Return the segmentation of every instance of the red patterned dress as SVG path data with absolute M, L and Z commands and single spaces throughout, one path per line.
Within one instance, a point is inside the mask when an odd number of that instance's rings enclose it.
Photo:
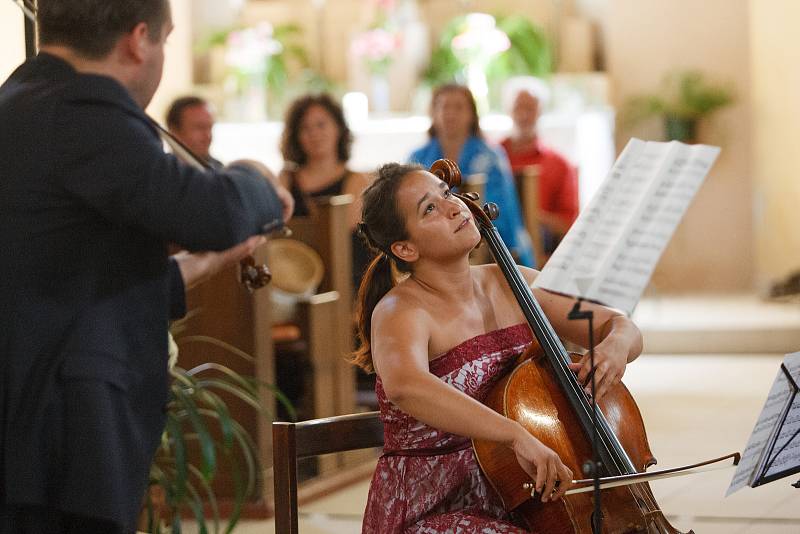
M 385 446 L 372 480 L 361 533 L 378 534 L 406 533 L 423 534 L 446 533 L 526 533 L 506 513 L 479 468 L 469 438 L 440 431 L 421 422 L 401 411 L 387 400 L 379 377 L 375 389 L 384 425 Z M 430 362 L 430 372 L 445 382 L 472 397 L 481 400 L 492 386 L 533 340 L 527 323 L 479 335 L 458 345 Z

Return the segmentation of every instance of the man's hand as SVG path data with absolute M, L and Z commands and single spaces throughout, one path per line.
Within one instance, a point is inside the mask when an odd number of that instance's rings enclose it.
M 235 246 L 223 251 L 217 252 L 207 251 L 191 253 L 183 251 L 172 256 L 177 262 L 182 276 L 185 288 L 188 289 L 209 278 L 224 268 L 237 262 L 252 254 L 256 248 L 267 241 L 263 236 L 256 235 Z
M 294 199 L 288 189 L 282 185 L 277 177 L 262 163 L 258 161 L 249 159 L 241 159 L 233 162 L 229 165 L 245 165 L 250 167 L 255 170 L 265 178 L 273 187 L 279 200 L 283 206 L 283 218 L 284 222 L 288 222 L 292 215 L 294 210 Z

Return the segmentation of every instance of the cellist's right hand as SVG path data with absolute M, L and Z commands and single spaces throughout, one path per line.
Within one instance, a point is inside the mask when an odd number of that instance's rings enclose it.
M 573 473 L 561 460 L 557 453 L 538 440 L 520 425 L 519 429 L 512 444 L 512 448 L 520 465 L 531 477 L 535 485 L 535 490 L 543 503 L 561 498 L 572 484 Z

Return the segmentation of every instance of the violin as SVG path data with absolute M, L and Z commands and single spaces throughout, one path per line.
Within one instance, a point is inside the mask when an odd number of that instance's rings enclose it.
M 272 278 L 269 268 L 264 264 L 257 265 L 254 256 L 250 255 L 240 261 L 239 277 L 240 281 L 250 293 L 269 284 Z M 169 145 L 173 153 L 177 158 L 186 163 L 202 170 L 210 170 L 210 165 L 193 153 L 190 149 L 154 120 L 150 119 L 159 133 L 162 141 Z M 262 229 L 264 234 L 270 234 L 274 233 L 286 237 L 290 232 L 280 219 Z
M 531 479 L 519 465 L 512 451 L 500 443 L 473 439 L 473 446 L 479 465 L 507 511 L 516 513 L 532 532 L 593 534 L 598 524 L 602 524 L 602 532 L 615 534 L 640 532 L 664 534 L 679 533 L 665 517 L 646 480 L 698 471 L 698 467 L 732 458 L 738 464 L 738 453 L 701 463 L 651 474 L 643 471 L 656 463 L 648 443 L 641 413 L 628 389 L 621 383 L 614 387 L 596 404 L 591 402 L 568 364 L 579 357 L 568 353 L 539 305 L 492 222 L 498 215 L 497 205 L 488 204 L 482 208 L 476 203 L 476 193 L 453 193 L 469 207 L 483 237 L 510 286 L 535 338 L 514 369 L 495 384 L 484 401 L 490 408 L 516 421 L 559 455 L 563 463 L 575 473 L 582 472 L 585 464 L 594 465 L 592 441 L 594 437 L 600 462 L 602 497 L 597 508 L 592 491 L 593 479 L 575 481 L 564 497 L 556 501 L 542 502 L 534 493 Z M 452 188 L 461 184 L 461 174 L 456 164 L 449 160 L 437 160 L 429 170 Z M 598 507 L 601 521 L 594 516 Z

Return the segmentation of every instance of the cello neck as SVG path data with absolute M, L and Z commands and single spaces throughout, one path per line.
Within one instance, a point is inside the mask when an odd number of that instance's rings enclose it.
M 586 396 L 573 371 L 569 368 L 570 356 L 544 313 L 494 225 L 479 221 L 479 229 L 509 285 L 535 337 L 552 367 L 555 376 L 581 423 L 582 428 L 588 437 L 592 435 L 595 417 L 597 421 L 598 444 L 600 457 L 609 474 L 616 475 L 632 474 L 638 472 L 606 420 L 599 407 L 594 406 L 595 416 L 592 413 L 592 406 L 587 400 Z

